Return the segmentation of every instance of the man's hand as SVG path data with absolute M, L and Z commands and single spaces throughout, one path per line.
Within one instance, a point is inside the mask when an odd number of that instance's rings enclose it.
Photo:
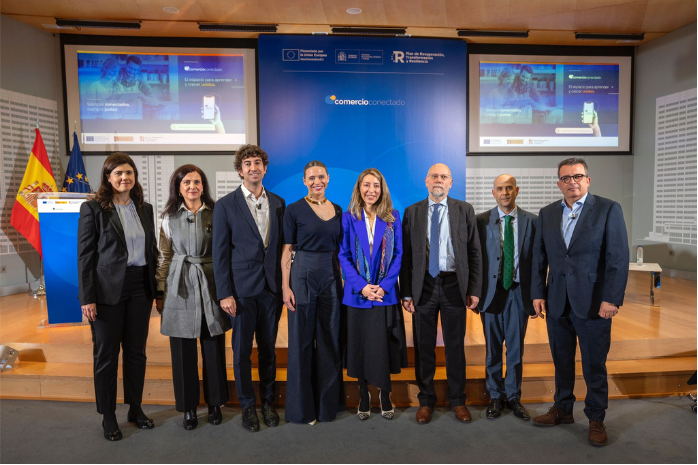
M 85 317 L 90 321 L 95 321 L 97 312 L 96 311 L 96 303 L 91 303 L 93 304 L 89 304 L 81 306 L 82 312 Z
M 161 296 L 157 297 L 156 297 L 155 301 L 156 309 L 159 314 L 162 314 L 163 308 L 163 297 Z
M 402 305 L 405 310 L 411 314 L 415 314 L 415 307 L 414 309 L 413 299 L 402 299 Z
M 220 302 L 221 308 L 227 313 L 231 316 L 234 317 L 236 316 L 236 304 L 235 300 L 233 296 L 231 296 L 220 300 Z
M 531 319 L 536 319 L 534 318 L 541 317 L 542 320 L 543 319 L 545 318 L 544 314 L 547 313 L 547 303 L 545 299 L 534 299 L 533 302 L 534 309 L 536 313 L 536 315 L 531 316 Z
M 619 310 L 619 307 L 606 301 L 602 302 L 600 307 L 599 316 L 605 319 L 609 319 L 618 314 Z
M 476 313 L 478 313 L 477 308 L 477 306 L 479 302 L 479 297 L 476 296 L 466 295 L 466 308 L 472 310 Z
M 289 311 L 295 312 L 295 296 L 293 292 L 290 288 L 285 288 L 282 290 L 283 296 L 283 301 L 285 305 Z

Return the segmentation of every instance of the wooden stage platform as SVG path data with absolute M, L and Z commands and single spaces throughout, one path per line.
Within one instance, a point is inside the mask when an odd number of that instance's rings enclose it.
M 650 306 L 648 276 L 638 272 L 630 272 L 625 302 L 618 316 L 614 317 L 608 365 L 610 398 L 621 398 L 683 394 L 695 391 L 695 387 L 686 386 L 685 382 L 696 369 L 696 281 L 663 277 L 661 308 Z M 19 361 L 15 367 L 0 374 L 0 398 L 14 398 L 73 401 L 94 401 L 94 392 L 92 373 L 92 346 L 90 326 L 40 327 L 41 322 L 47 318 L 45 299 L 34 299 L 24 293 L 0 298 L 0 343 L 20 350 Z M 553 400 L 554 375 L 545 322 L 536 318 L 529 323 L 525 346 L 522 402 L 545 402 Z M 143 403 L 158 404 L 174 404 L 168 338 L 159 334 L 160 316 L 153 310 L 147 347 L 148 364 Z M 485 387 L 485 349 L 480 318 L 468 310 L 465 344 L 468 403 L 481 404 L 489 402 Z M 399 406 L 416 406 L 418 389 L 414 377 L 411 322 L 410 315 L 405 312 L 410 366 L 399 375 L 393 375 L 393 402 Z M 277 347 L 279 404 L 283 405 L 285 398 L 287 347 L 286 313 L 281 318 Z M 446 380 L 443 347 L 440 339 L 437 354 L 436 388 L 439 399 L 445 402 Z M 226 340 L 229 387 L 233 404 L 237 403 L 232 366 L 232 352 L 229 331 Z M 345 373 L 345 386 L 348 407 L 358 405 L 358 384 Z M 578 354 L 576 395 L 579 400 L 586 394 Z M 122 398 L 122 387 L 119 381 L 119 402 Z M 377 401 L 377 391 L 372 397 Z

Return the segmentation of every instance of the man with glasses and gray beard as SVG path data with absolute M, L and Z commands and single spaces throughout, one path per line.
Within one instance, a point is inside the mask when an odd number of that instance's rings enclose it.
M 429 169 L 425 182 L 429 194 L 428 198 L 408 207 L 405 211 L 403 222 L 403 256 L 400 277 L 400 290 L 404 309 L 412 314 L 415 355 L 415 368 L 416 380 L 420 390 L 418 397 L 420 405 L 415 418 L 420 425 L 430 421 L 437 398 L 434 388 L 435 358 L 438 319 L 440 313 L 446 359 L 446 370 L 448 385 L 448 399 L 458 421 L 469 423 L 472 417 L 465 404 L 466 361 L 464 351 L 464 342 L 466 323 L 466 308 L 476 312 L 482 286 L 482 265 L 480 244 L 473 207 L 468 203 L 448 197 L 448 193 L 453 184 L 450 170 L 445 164 L 435 164 Z
M 542 317 L 547 314 L 547 329 L 555 370 L 555 387 L 554 404 L 547 413 L 533 419 L 534 425 L 550 427 L 574 422 L 572 411 L 574 406 L 575 358 L 578 339 L 581 356 L 583 374 L 587 389 L 584 411 L 589 420 L 588 441 L 594 446 L 605 446 L 608 440 L 604 423 L 605 413 L 608 406 L 608 388 L 606 362 L 611 342 L 611 323 L 623 302 L 628 274 L 629 252 L 626 228 L 621 207 L 617 202 L 588 193 L 590 179 L 586 162 L 580 158 L 568 158 L 558 164 L 558 185 L 564 198 L 549 205 L 540 210 L 534 242 L 531 287 L 531 296 L 536 315 Z

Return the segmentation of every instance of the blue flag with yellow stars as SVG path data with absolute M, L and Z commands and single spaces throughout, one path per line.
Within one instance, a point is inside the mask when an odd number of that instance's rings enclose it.
M 87 193 L 91 192 L 91 188 L 87 178 L 82 156 L 76 133 L 74 131 L 74 141 L 62 189 L 62 192 L 68 192 Z

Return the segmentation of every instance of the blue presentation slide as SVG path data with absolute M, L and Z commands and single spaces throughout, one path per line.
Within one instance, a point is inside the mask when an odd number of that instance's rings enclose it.
M 599 146 L 618 147 L 619 79 L 619 64 L 567 63 L 481 62 L 479 71 L 480 81 L 480 147 L 523 145 L 569 147 Z
M 98 52 L 79 51 L 78 56 L 78 73 L 80 97 L 80 108 L 83 144 L 127 143 L 150 144 L 226 144 L 245 143 L 245 100 L 243 54 L 158 54 Z
M 401 211 L 411 204 L 427 197 L 425 178 L 429 167 L 435 163 L 446 163 L 451 169 L 454 182 L 450 195 L 458 199 L 465 199 L 466 109 L 466 45 L 463 41 L 433 39 L 324 37 L 261 35 L 259 39 L 259 90 L 260 146 L 269 153 L 270 162 L 264 186 L 292 203 L 308 193 L 302 182 L 303 168 L 310 160 L 320 160 L 328 166 L 330 176 L 327 197 L 346 209 L 358 176 L 365 168 L 375 167 L 385 175 L 395 207 Z

